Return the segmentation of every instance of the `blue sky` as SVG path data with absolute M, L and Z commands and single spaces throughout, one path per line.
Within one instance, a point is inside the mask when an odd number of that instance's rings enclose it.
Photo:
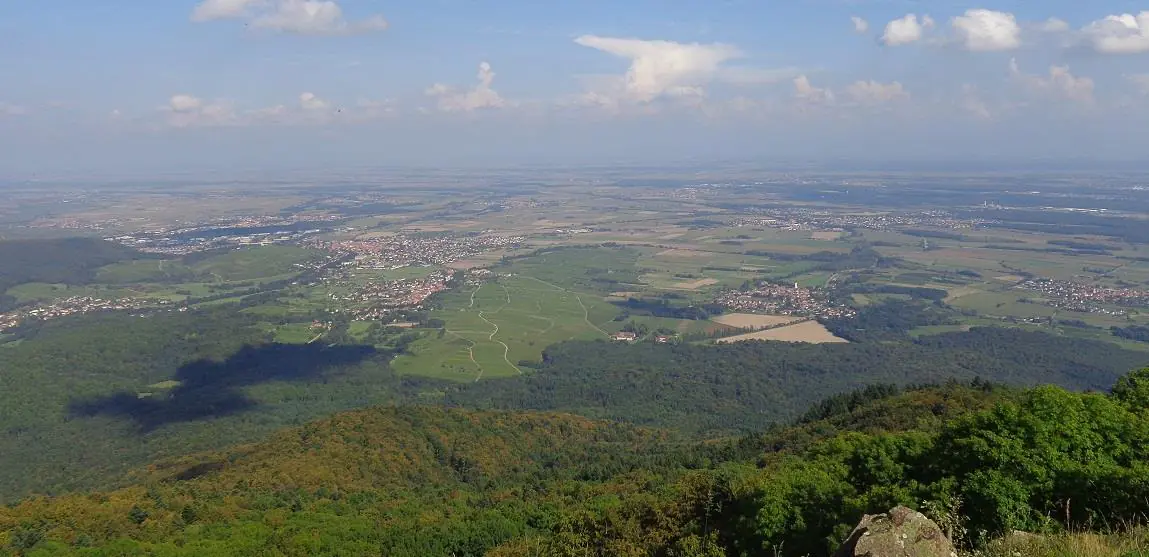
M 9 4 L 0 16 L 0 153 L 0 176 L 61 172 L 135 173 L 183 169 L 272 169 L 358 166 L 510 164 L 528 162 L 662 162 L 689 159 L 887 160 L 1053 158 L 1132 159 L 1149 152 L 1149 4 L 1122 1 L 1000 0 L 990 3 L 895 0 L 552 0 L 545 2 L 517 0 L 166 0 L 42 0 Z

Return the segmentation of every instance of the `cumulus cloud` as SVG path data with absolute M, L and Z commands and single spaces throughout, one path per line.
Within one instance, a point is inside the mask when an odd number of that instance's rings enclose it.
M 205 0 L 194 9 L 191 20 L 199 22 L 223 19 L 242 19 L 255 28 L 294 34 L 335 36 L 342 35 L 351 35 L 384 30 L 389 25 L 381 15 L 374 15 L 362 20 L 351 22 L 346 19 L 339 4 L 333 0 Z
M 310 92 L 305 92 L 300 95 L 300 107 L 306 111 L 324 111 L 329 110 L 331 106 L 329 102 Z
M 180 128 L 231 125 L 236 123 L 235 113 L 228 103 L 222 102 L 208 102 L 194 96 L 186 94 L 177 94 L 170 98 L 167 106 L 163 110 L 167 113 L 169 125 Z
M 847 94 L 856 102 L 863 104 L 877 104 L 907 99 L 910 95 L 901 83 L 896 81 L 886 84 L 871 80 L 869 81 L 858 81 L 850 85 L 846 89 Z
M 450 112 L 469 112 L 482 109 L 502 108 L 508 105 L 507 101 L 491 88 L 495 75 L 489 62 L 481 62 L 477 77 L 479 82 L 474 88 L 464 91 L 457 91 L 452 88 L 442 84 L 436 84 L 426 90 L 426 95 L 438 98 L 438 107 L 441 111 Z
M 869 24 L 867 20 L 858 16 L 851 16 L 851 21 L 853 25 L 855 32 L 859 34 L 863 34 L 869 32 Z
M 1094 97 L 1095 83 L 1091 78 L 1074 76 L 1067 66 L 1051 66 L 1047 76 L 1026 74 L 1022 72 L 1016 59 L 1011 59 L 1010 64 L 1011 75 L 1035 90 L 1052 93 L 1063 98 L 1089 105 L 1094 104 Z
M 722 63 L 741 56 L 741 52 L 733 46 L 721 44 L 686 44 L 668 41 L 612 38 L 586 35 L 574 39 L 577 44 L 599 50 L 630 60 L 630 66 L 623 80 L 623 93 L 628 100 L 639 102 L 649 102 L 663 96 L 680 95 L 685 92 L 697 93 L 706 82 L 719 77 L 723 72 Z M 742 78 L 752 74 L 743 72 Z
M 813 86 L 807 76 L 801 75 L 793 80 L 794 90 L 794 95 L 797 100 L 810 104 L 829 104 L 835 102 L 835 96 L 831 90 L 824 88 L 820 88 Z
M 890 21 L 885 28 L 880 41 L 887 46 L 899 46 L 917 42 L 922 39 L 926 30 L 934 27 L 935 21 L 928 15 L 919 16 L 915 14 L 908 14 L 902 18 Z
M 1108 54 L 1128 54 L 1149 52 L 1149 11 L 1142 11 L 1138 15 L 1130 14 L 1111 15 L 1101 20 L 1093 22 L 1082 29 L 1082 34 L 1086 41 L 1098 52 Z
M 1017 49 L 1021 44 L 1021 28 L 1014 15 L 1010 13 L 981 9 L 971 9 L 966 11 L 964 15 L 954 17 L 951 22 L 952 28 L 964 47 L 971 51 L 999 51 Z
M 196 110 L 202 106 L 203 102 L 201 99 L 193 96 L 183 94 L 179 94 L 171 97 L 169 104 L 170 109 L 174 112 L 188 112 Z
M 221 19 L 244 17 L 250 15 L 252 8 L 265 4 L 265 0 L 206 0 L 195 7 L 191 17 L 193 21 L 200 22 Z

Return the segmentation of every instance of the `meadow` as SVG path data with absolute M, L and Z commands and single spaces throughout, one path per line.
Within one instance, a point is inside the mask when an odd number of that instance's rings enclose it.
M 409 348 L 409 353 L 398 356 L 391 364 L 398 373 L 461 381 L 478 381 L 484 379 L 515 376 L 524 373 L 524 366 L 541 360 L 542 351 L 550 345 L 569 340 L 590 340 L 606 338 L 615 309 L 598 295 L 576 292 L 531 275 L 500 276 L 497 280 L 450 293 L 442 299 L 443 308 L 432 312 L 432 317 L 446 322 L 439 333 L 428 332 Z

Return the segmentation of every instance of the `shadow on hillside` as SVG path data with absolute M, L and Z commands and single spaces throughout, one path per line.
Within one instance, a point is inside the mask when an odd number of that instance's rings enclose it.
M 244 387 L 269 381 L 302 381 L 320 377 L 329 369 L 361 362 L 376 353 L 372 346 L 272 345 L 246 346 L 223 362 L 200 360 L 185 365 L 179 369 L 174 380 L 180 382 L 177 387 L 148 394 L 126 392 L 72 401 L 69 406 L 70 417 L 92 417 L 102 415 L 128 418 L 145 432 L 172 423 L 211 419 L 247 411 L 259 404 L 240 391 Z

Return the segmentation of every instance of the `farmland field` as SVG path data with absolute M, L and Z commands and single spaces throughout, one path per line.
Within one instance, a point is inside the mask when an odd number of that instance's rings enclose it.
M 598 296 L 575 292 L 531 276 L 502 276 L 497 281 L 448 294 L 443 309 L 434 311 L 432 316 L 447 323 L 440 333 L 429 333 L 411 347 L 411 352 L 398 357 L 392 362 L 396 371 L 402 374 L 419 375 L 461 381 L 476 381 L 486 378 L 515 376 L 523 372 L 522 362 L 539 362 L 543 349 L 550 345 L 567 340 L 590 340 L 604 338 L 616 310 Z
M 800 319 L 799 317 L 740 313 L 731 313 L 711 318 L 713 321 L 725 325 L 737 328 L 756 328 L 771 327 L 791 323 Z
M 846 340 L 836 337 L 822 325 L 816 321 L 806 321 L 798 324 L 721 339 L 717 343 L 724 344 L 746 341 L 760 340 L 807 343 L 811 344 L 846 343 Z

